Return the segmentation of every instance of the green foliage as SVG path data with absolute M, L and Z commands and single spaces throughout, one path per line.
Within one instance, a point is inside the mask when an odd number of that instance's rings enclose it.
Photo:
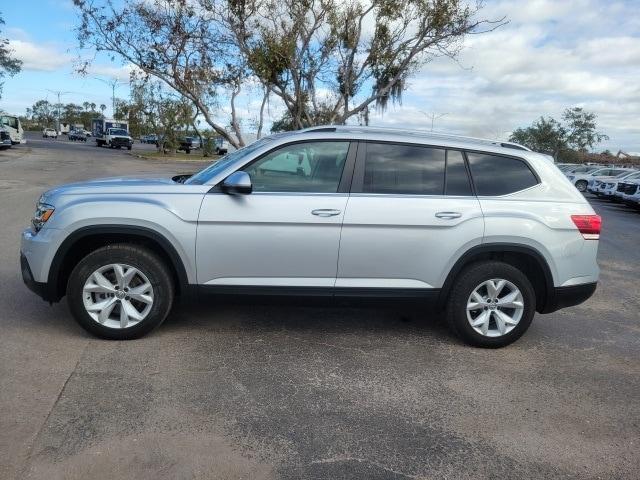
M 390 102 L 400 102 L 409 78 L 435 57 L 456 57 L 466 36 L 492 30 L 503 24 L 502 19 L 495 21 L 480 19 L 481 0 L 471 9 L 464 0 L 103 0 L 73 0 L 82 21 L 77 30 L 80 46 L 106 52 L 126 63 L 135 65 L 146 74 L 160 80 L 180 97 L 188 99 L 213 130 L 236 147 L 244 144 L 241 129 L 242 121 L 234 103 L 243 88 L 261 90 L 265 99 L 272 95 L 284 104 L 293 129 L 322 123 L 343 124 L 350 118 L 362 116 L 372 105 L 384 110 Z M 230 112 L 228 125 L 213 120 L 221 111 Z M 275 128 L 289 128 L 287 119 Z M 258 131 L 262 124 L 261 110 Z M 221 108 L 224 101 L 229 108 Z
M 530 126 L 514 130 L 509 140 L 526 146 L 537 152 L 550 153 L 556 160 L 562 158 L 565 162 L 572 159 L 572 151 L 585 152 L 600 142 L 609 138 L 607 135 L 596 131 L 596 115 L 591 112 L 587 112 L 577 107 L 564 110 L 562 117 L 564 124 L 552 118 L 541 117 Z
M 59 112 L 61 123 L 76 124 L 81 124 L 89 130 L 92 119 L 101 117 L 102 115 L 94 110 L 95 105 L 88 102 L 80 104 L 70 103 L 57 105 L 46 100 L 38 100 L 31 108 L 27 108 L 27 117 L 31 128 L 41 129 L 47 127 L 51 128 L 56 127 Z
M 8 39 L 0 37 L 0 99 L 2 96 L 2 89 L 3 83 L 2 79 L 7 75 L 12 76 L 20 72 L 22 65 L 22 61 L 13 57 L 13 52 L 10 47 Z M 0 27 L 5 23 L 0 14 Z

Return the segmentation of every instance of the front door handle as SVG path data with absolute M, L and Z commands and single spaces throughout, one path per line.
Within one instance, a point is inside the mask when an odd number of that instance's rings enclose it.
M 445 219 L 454 219 L 459 218 L 463 215 L 462 214 L 458 212 L 439 212 L 434 215 L 438 218 Z
M 325 217 L 329 217 L 338 215 L 342 212 L 340 210 L 332 209 L 316 209 L 311 211 L 311 213 L 316 216 Z

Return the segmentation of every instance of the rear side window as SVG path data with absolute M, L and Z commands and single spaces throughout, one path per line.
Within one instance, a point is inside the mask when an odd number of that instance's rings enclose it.
M 442 195 L 444 190 L 445 168 L 445 150 L 419 146 L 376 143 L 368 143 L 366 149 L 363 189 L 363 193 L 400 194 L 436 195 Z
M 481 196 L 496 196 L 510 194 L 536 185 L 538 181 L 534 174 L 525 162 L 521 160 L 513 158 L 479 153 L 468 153 L 467 156 L 469 163 L 474 184 L 475 184 L 477 194 Z
M 460 196 L 471 196 L 472 192 L 467 170 L 465 166 L 464 158 L 462 152 L 449 150 L 447 151 L 446 166 L 445 195 Z

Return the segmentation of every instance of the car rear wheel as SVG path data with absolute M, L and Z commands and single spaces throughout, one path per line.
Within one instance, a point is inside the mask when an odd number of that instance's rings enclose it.
M 470 265 L 459 275 L 449 297 L 447 307 L 447 322 L 453 331 L 464 341 L 470 345 L 487 348 L 499 348 L 510 344 L 518 339 L 528 328 L 535 313 L 535 293 L 531 284 L 525 275 L 512 265 L 496 261 L 486 261 Z
M 100 248 L 87 255 L 76 265 L 69 278 L 67 289 L 68 304 L 76 320 L 87 331 L 102 338 L 122 340 L 138 338 L 160 325 L 168 314 L 173 302 L 173 286 L 170 273 L 162 260 L 149 250 L 140 246 L 125 244 L 116 244 Z
M 587 181 L 583 180 L 578 180 L 575 185 L 579 192 L 585 192 L 587 188 L 588 184 Z

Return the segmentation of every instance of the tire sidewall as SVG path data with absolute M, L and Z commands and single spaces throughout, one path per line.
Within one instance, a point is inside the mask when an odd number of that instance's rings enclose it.
M 536 298 L 534 289 L 525 275 L 514 266 L 499 261 L 488 261 L 470 265 L 459 276 L 449 298 L 447 309 L 448 322 L 456 334 L 469 344 L 480 347 L 489 348 L 498 348 L 511 344 L 523 335 L 529 327 L 535 314 L 536 306 Z M 475 331 L 468 321 L 466 308 L 469 297 L 475 288 L 482 283 L 493 278 L 500 278 L 510 281 L 519 289 L 523 297 L 524 309 L 522 316 L 516 327 L 507 334 L 499 337 L 490 337 L 484 336 Z
M 81 260 L 71 273 L 67 288 L 67 299 L 69 307 L 78 323 L 86 330 L 93 334 L 103 338 L 121 340 L 139 338 L 158 326 L 164 321 L 170 310 L 173 300 L 173 288 L 170 277 L 165 266 L 159 258 L 144 248 L 119 245 L 113 245 L 99 249 L 89 254 Z M 83 289 L 87 279 L 100 267 L 116 263 L 122 263 L 139 269 L 148 279 L 152 285 L 154 296 L 154 302 L 150 311 L 144 320 L 133 326 L 123 329 L 116 329 L 103 326 L 94 320 L 86 311 L 83 300 Z

